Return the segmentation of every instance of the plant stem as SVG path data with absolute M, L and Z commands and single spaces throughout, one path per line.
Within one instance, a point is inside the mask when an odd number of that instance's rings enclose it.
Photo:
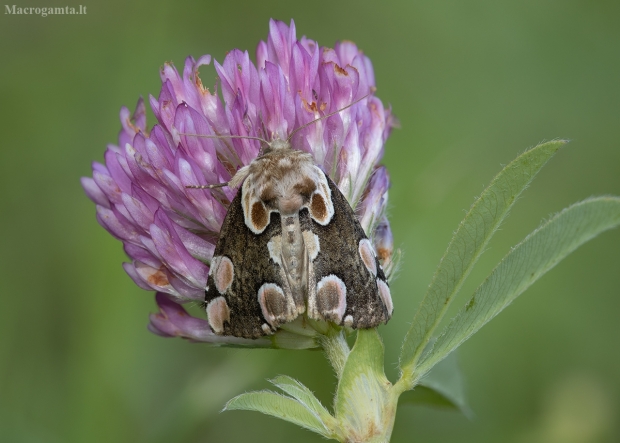
M 327 358 L 334 369 L 334 370 L 339 381 L 340 379 L 346 362 L 350 352 L 350 350 L 343 330 L 330 329 L 325 335 L 320 335 L 321 344 L 325 352 Z

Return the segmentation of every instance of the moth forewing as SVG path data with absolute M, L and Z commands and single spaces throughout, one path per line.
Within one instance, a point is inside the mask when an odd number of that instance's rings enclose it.
M 330 190 L 334 213 L 330 221 L 325 225 L 310 222 L 309 227 L 319 239 L 321 250 L 312 264 L 317 284 L 316 301 L 308 300 L 314 311 L 307 314 L 312 318 L 317 315 L 341 325 L 353 328 L 371 328 L 388 321 L 392 313 L 391 297 L 384 273 L 372 247 L 348 202 L 332 181 L 326 177 Z

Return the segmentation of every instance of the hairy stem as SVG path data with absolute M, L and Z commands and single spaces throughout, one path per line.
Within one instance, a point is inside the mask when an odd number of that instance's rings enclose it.
M 339 381 L 340 379 L 346 362 L 350 352 L 350 350 L 343 330 L 330 329 L 326 334 L 321 336 L 320 340 L 326 356 L 333 368 Z

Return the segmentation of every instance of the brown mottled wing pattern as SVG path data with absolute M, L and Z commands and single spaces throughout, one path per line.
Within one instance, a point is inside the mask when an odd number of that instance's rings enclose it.
M 230 310 L 230 320 L 224 323 L 223 335 L 229 335 L 248 338 L 257 338 L 267 334 L 261 328 L 265 321 L 258 300 L 258 291 L 262 284 L 268 282 L 274 283 L 281 287 L 283 284 L 279 268 L 269 258 L 267 243 L 272 236 L 281 234 L 280 215 L 272 212 L 269 224 L 261 234 L 253 234 L 245 224 L 243 210 L 241 204 L 241 189 L 236 196 L 231 203 L 221 229 L 214 256 L 224 256 L 229 258 L 233 265 L 234 277 L 230 286 L 223 295 Z M 214 277 L 209 274 L 205 299 L 206 303 L 222 295 L 218 291 L 214 282 Z
M 344 282 L 346 289 L 346 308 L 343 319 L 350 315 L 353 319 L 351 327 L 355 329 L 375 327 L 388 321 L 391 315 L 380 297 L 377 280 L 382 280 L 387 286 L 387 280 L 376 256 L 376 262 L 377 276 L 372 275 L 362 261 L 358 247 L 361 240 L 367 238 L 349 203 L 333 182 L 328 178 L 334 209 L 334 215 L 332 219 L 326 226 L 322 226 L 311 219 L 306 209 L 302 210 L 300 214 L 300 220 L 302 224 L 302 230 L 310 230 L 319 237 L 320 245 L 320 251 L 313 263 L 315 277 L 317 282 L 327 275 L 334 275 Z

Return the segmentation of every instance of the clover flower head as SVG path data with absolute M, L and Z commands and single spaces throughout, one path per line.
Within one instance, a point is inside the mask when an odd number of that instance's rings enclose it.
M 149 96 L 149 103 L 158 122 L 151 130 L 147 129 L 144 100 L 140 99 L 133 113 L 123 107 L 120 112 L 121 128 L 117 145 L 109 145 L 104 156 L 105 164 L 94 162 L 92 177 L 82 177 L 82 185 L 88 197 L 96 204 L 98 221 L 107 231 L 120 240 L 130 261 L 123 264 L 125 271 L 140 288 L 157 292 L 156 298 L 160 311 L 151 315 L 150 331 L 163 336 L 180 336 L 191 340 L 219 344 L 292 347 L 308 347 L 317 344 L 310 339 L 297 343 L 291 336 L 301 332 L 301 336 L 308 337 L 303 325 L 292 325 L 271 338 L 252 340 L 218 336 L 211 331 L 207 321 L 190 316 L 180 304 L 190 301 L 203 302 L 210 262 L 227 209 L 237 190 L 228 188 L 196 190 L 186 186 L 227 183 L 238 169 L 248 164 L 259 155 L 261 144 L 259 140 L 229 137 L 240 136 L 286 140 L 295 130 L 291 143 L 294 148 L 308 152 L 337 185 L 354 209 L 363 227 L 385 265 L 391 261 L 392 237 L 386 212 L 389 177 L 385 167 L 379 165 L 393 121 L 390 111 L 373 94 L 375 82 L 371 61 L 351 42 L 339 42 L 332 48 L 320 47 L 316 42 L 305 37 L 297 40 L 295 25 L 271 20 L 268 38 L 257 45 L 255 65 L 247 52 L 236 49 L 229 52 L 221 65 L 207 54 L 197 59 L 187 57 L 182 74 L 169 62 L 161 70 L 162 87 L 158 97 Z M 199 67 L 213 63 L 219 81 L 212 92 L 204 87 L 199 76 Z M 346 107 L 343 111 L 312 123 L 308 123 Z

